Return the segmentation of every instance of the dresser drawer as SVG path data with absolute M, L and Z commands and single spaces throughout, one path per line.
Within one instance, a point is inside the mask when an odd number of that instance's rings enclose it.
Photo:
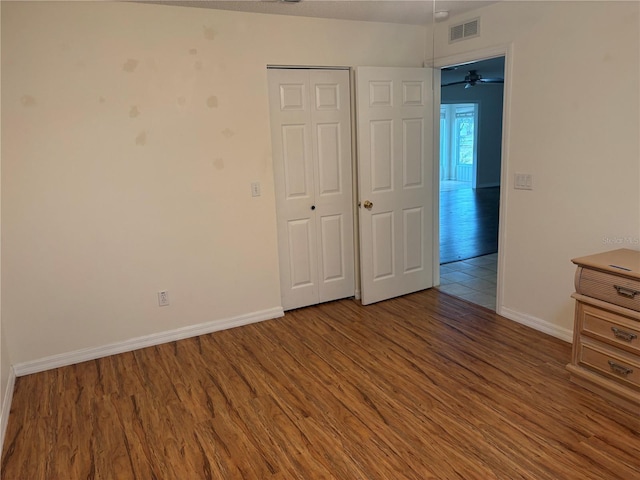
M 599 299 L 604 301 L 610 303 L 634 310 L 640 311 L 640 280 L 593 269 L 587 267 L 579 266 L 576 271 L 575 278 L 575 284 L 576 292 L 583 295 Z
M 592 305 L 582 303 L 578 305 L 579 325 L 580 333 L 590 336 L 604 342 L 640 356 L 640 322 L 634 319 L 596 307 Z
M 636 389 L 640 389 L 640 358 L 589 340 L 588 338 L 584 338 L 579 347 L 579 353 L 578 360 L 580 364 L 605 376 L 617 382 Z M 640 391 L 638 395 L 640 398 Z

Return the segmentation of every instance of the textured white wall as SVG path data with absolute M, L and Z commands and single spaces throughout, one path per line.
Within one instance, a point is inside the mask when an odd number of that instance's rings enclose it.
M 505 312 L 536 322 L 545 322 L 562 333 L 573 329 L 573 267 L 570 258 L 617 248 L 640 249 L 640 64 L 640 4 L 636 2 L 518 2 L 504 1 L 474 12 L 481 20 L 481 37 L 449 45 L 447 39 L 448 24 L 436 24 L 434 36 L 436 58 L 459 56 L 503 45 L 511 45 L 512 55 L 506 66 L 511 85 L 505 179 L 502 193 L 506 196 L 503 223 L 503 285 L 502 306 Z M 513 176 L 516 172 L 533 174 L 534 191 L 513 190 Z M 454 24 L 467 18 L 451 18 Z
M 95 2 L 2 2 L 2 278 L 3 320 L 12 362 L 20 363 L 160 332 L 279 307 L 280 300 L 266 71 L 267 64 L 420 66 L 424 58 L 425 27 L 284 17 L 154 5 Z M 155 292 L 168 288 L 172 306 L 159 309 Z M 262 185 L 262 197 L 251 198 L 249 185 L 258 180 Z

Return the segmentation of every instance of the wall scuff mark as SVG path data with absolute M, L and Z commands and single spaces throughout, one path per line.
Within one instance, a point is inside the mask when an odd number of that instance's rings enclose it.
M 213 96 L 213 95 L 209 97 L 208 96 L 207 103 L 206 101 L 208 107 L 211 108 L 217 108 L 218 106 L 218 100 L 217 96 Z
M 210 40 L 214 40 L 217 34 L 216 30 L 215 29 L 211 27 L 203 26 L 203 35 L 205 39 Z
M 36 106 L 37 103 L 34 97 L 30 95 L 25 95 L 21 97 L 21 102 L 24 107 L 31 107 Z
M 142 131 L 136 138 L 135 141 L 136 145 L 141 146 L 145 146 L 147 140 L 146 131 Z
M 217 158 L 213 160 L 213 166 L 218 170 L 223 170 L 224 168 L 224 160 L 221 158 Z
M 124 63 L 123 67 L 123 71 L 130 73 L 133 73 L 136 69 L 138 65 L 138 60 L 133 59 L 129 59 Z

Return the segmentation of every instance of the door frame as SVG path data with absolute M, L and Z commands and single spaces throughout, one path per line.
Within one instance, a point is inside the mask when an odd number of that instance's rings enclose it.
M 505 57 L 501 154 L 501 169 L 500 180 L 501 184 L 499 208 L 498 257 L 496 300 L 496 314 L 502 314 L 504 293 L 504 282 L 506 235 L 506 216 L 508 203 L 509 189 L 509 149 L 511 114 L 511 80 L 513 68 L 513 43 L 452 55 L 434 58 L 424 64 L 434 68 L 434 117 L 437 111 L 438 121 L 434 118 L 434 180 L 435 184 L 433 189 L 434 195 L 434 262 L 434 285 L 440 285 L 439 250 L 439 174 L 439 164 L 440 160 L 439 143 L 440 136 L 439 125 L 439 116 L 441 101 L 440 88 L 435 88 L 436 85 L 441 85 L 441 68 L 450 65 L 468 63 L 480 61 L 501 56 Z

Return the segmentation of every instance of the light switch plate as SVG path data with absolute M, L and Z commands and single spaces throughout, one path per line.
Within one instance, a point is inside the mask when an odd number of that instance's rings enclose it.
M 514 189 L 531 190 L 533 189 L 532 175 L 527 173 L 516 173 L 514 176 Z
M 252 197 L 257 197 L 261 195 L 261 187 L 259 182 L 255 182 L 251 183 L 251 193 Z

